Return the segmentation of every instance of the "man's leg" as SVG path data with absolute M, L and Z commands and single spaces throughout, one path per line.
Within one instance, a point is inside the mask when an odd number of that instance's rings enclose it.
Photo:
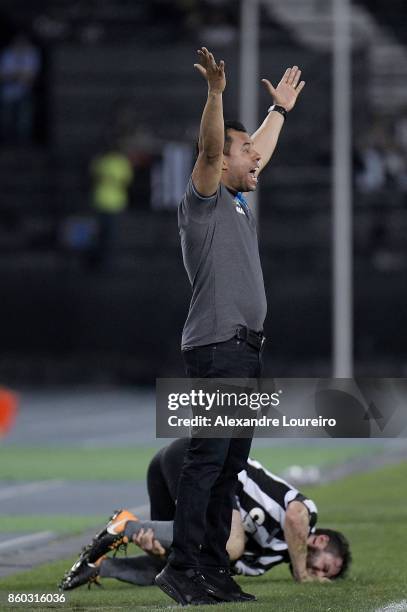
M 206 510 L 211 488 L 221 472 L 228 451 L 229 439 L 212 439 L 192 438 L 185 457 L 183 468 L 179 483 L 174 530 L 174 540 L 168 564 L 155 579 L 155 583 L 172 598 L 183 605 L 192 604 L 213 604 L 215 600 L 225 601 L 229 600 L 217 587 L 204 581 L 199 569 L 200 559 L 200 549 L 204 541 L 206 522 Z
M 169 564 L 178 569 L 199 568 L 201 547 L 205 539 L 207 509 L 211 490 L 222 471 L 228 452 L 230 440 L 226 438 L 192 438 L 185 457 L 183 469 L 179 483 L 176 512 L 174 524 L 174 536 L 172 549 L 169 559 Z
M 251 445 L 253 433 L 253 428 L 245 428 L 233 432 L 228 453 L 221 475 L 211 491 L 211 496 L 207 511 L 207 519 L 205 540 L 200 559 L 201 565 L 201 571 L 207 583 L 217 588 L 233 600 L 248 601 L 255 599 L 253 595 L 243 592 L 240 587 L 230 576 L 229 560 L 225 552 L 226 543 L 229 536 L 233 509 L 233 505 L 238 473 L 245 468 Z M 258 378 L 261 374 L 261 353 L 246 344 L 235 340 L 220 345 L 217 357 L 218 370 L 223 378 Z M 251 416 L 238 414 L 236 416 Z
M 191 438 L 185 457 L 178 487 L 176 514 L 174 529 L 174 541 L 168 564 L 155 580 L 157 585 L 179 603 L 213 603 L 214 599 L 219 599 L 216 592 L 210 585 L 202 585 L 199 570 L 200 550 L 205 538 L 206 512 L 211 489 L 221 472 L 228 452 L 229 439 L 213 439 Z M 184 352 L 187 375 L 193 378 L 215 378 L 216 373 L 213 367 L 216 349 L 212 344 Z
M 251 595 L 243 593 L 240 588 L 228 575 L 228 557 L 226 551 L 226 544 L 230 530 L 233 507 L 233 499 L 237 475 L 243 466 L 237 463 L 234 452 L 228 459 L 231 439 L 201 439 L 193 438 L 186 456 L 179 486 L 176 515 L 174 526 L 174 542 L 168 565 L 156 579 L 156 583 L 171 596 L 178 601 L 179 590 L 178 577 L 171 574 L 171 568 L 198 568 L 204 560 L 212 566 L 221 566 L 224 573 L 216 583 L 204 581 L 204 587 L 207 593 L 218 599 L 240 601 L 255 599 Z M 244 343 L 234 338 L 226 342 L 200 347 L 184 352 L 187 374 L 193 378 L 255 378 L 260 375 L 260 353 Z M 201 558 L 199 550 L 208 542 L 212 542 L 221 531 L 221 542 L 216 549 L 207 548 L 205 557 Z M 243 460 L 247 458 L 250 447 L 250 439 L 245 442 Z M 201 444 L 202 453 L 196 452 Z
M 200 561 L 201 567 L 218 567 L 229 568 L 230 563 L 226 551 L 226 544 L 230 535 L 231 523 L 238 473 L 245 467 L 251 444 L 251 438 L 231 438 L 228 454 L 223 470 L 212 490 L 206 516 L 206 531 L 204 544 L 201 551 Z
M 147 486 L 150 502 L 150 521 L 129 521 L 125 528 L 125 534 L 130 542 L 142 527 L 145 531 L 150 528 L 154 531 L 154 535 L 167 550 L 171 547 L 173 538 L 173 520 L 175 513 L 175 502 L 177 489 L 185 452 L 190 439 L 180 439 L 173 442 L 156 453 L 149 465 L 147 473 Z M 141 586 L 154 584 L 155 577 L 162 570 L 166 563 L 165 559 L 150 555 L 141 555 L 137 557 L 115 558 L 107 558 L 102 561 L 99 568 L 99 576 L 114 578 Z
M 169 564 L 178 568 L 199 568 L 200 562 L 200 551 L 205 539 L 206 523 L 206 512 L 212 488 L 222 472 L 228 454 L 230 439 L 226 438 L 191 438 L 185 454 L 181 474 L 178 485 L 177 502 L 174 526 L 174 538 L 172 550 L 169 559 Z M 214 378 L 223 376 L 220 370 L 218 375 L 217 364 L 219 351 L 218 347 L 228 343 L 203 346 L 189 351 L 184 351 L 183 356 L 187 375 L 192 378 Z
M 245 468 L 247 459 L 249 455 L 253 433 L 253 429 L 249 428 L 242 432 L 234 431 L 233 435 L 243 433 L 246 437 L 231 437 L 228 447 L 228 453 L 221 473 L 212 490 L 207 510 L 207 521 L 205 539 L 201 557 L 201 565 L 206 566 L 212 566 L 229 567 L 229 561 L 226 555 L 226 543 L 229 536 L 233 509 L 233 499 L 235 494 L 238 473 Z M 261 356 L 259 352 L 242 341 L 235 339 L 217 345 L 216 363 L 217 377 L 228 378 L 258 378 L 261 374 Z

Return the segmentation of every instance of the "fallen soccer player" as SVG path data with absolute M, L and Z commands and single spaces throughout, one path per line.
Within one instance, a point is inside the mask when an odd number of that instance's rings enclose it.
M 344 576 L 351 562 L 350 545 L 342 533 L 329 529 L 316 529 L 317 509 L 314 503 L 287 482 L 265 469 L 259 462 L 249 459 L 245 470 L 239 473 L 230 535 L 227 545 L 231 573 L 249 576 L 259 576 L 281 563 L 289 563 L 293 579 L 298 582 L 320 581 L 325 582 Z M 149 495 L 151 520 L 140 520 L 127 509 L 115 512 L 105 527 L 82 552 L 72 568 L 67 571 L 60 584 L 60 589 L 69 590 L 85 584 L 100 583 L 100 579 L 105 577 L 114 578 L 140 586 L 153 585 L 155 577 L 165 565 L 172 542 L 173 519 L 175 512 L 177 485 L 187 441 L 182 438 L 159 450 L 150 463 L 147 474 L 147 486 Z M 133 542 L 149 554 L 132 557 L 108 557 L 108 552 L 115 552 Z

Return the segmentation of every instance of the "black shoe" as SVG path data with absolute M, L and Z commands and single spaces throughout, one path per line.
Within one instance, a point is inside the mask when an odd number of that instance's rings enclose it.
M 124 532 L 125 526 L 129 520 L 138 520 L 137 516 L 126 510 L 117 510 L 110 518 L 106 526 L 95 536 L 90 544 L 83 548 L 77 560 L 71 568 L 65 574 L 59 586 L 60 589 L 65 590 L 72 589 L 88 582 L 88 584 L 94 583 L 99 584 L 97 579 L 99 571 L 98 566 L 103 559 L 106 552 L 113 550 L 115 555 L 121 548 L 126 549 L 128 543 L 128 539 Z
M 256 597 L 253 595 L 243 591 L 238 583 L 237 583 L 232 579 L 229 568 L 209 567 L 205 567 L 200 569 L 202 584 L 207 587 L 206 589 L 212 596 L 224 601 L 239 601 L 243 602 L 248 601 L 255 601 Z
M 178 603 L 182 605 L 212 605 L 218 603 L 204 588 L 201 583 L 198 570 L 193 569 L 183 570 L 179 570 L 167 565 L 155 578 L 155 583 L 168 595 Z
M 101 586 L 99 579 L 100 566 L 101 562 L 107 557 L 103 556 L 95 563 L 90 564 L 83 560 L 78 560 L 65 574 L 59 585 L 59 590 L 69 590 L 74 589 L 87 583 L 89 589 L 93 583 L 98 586 Z
M 128 521 L 136 521 L 140 520 L 134 514 L 127 510 L 120 509 L 115 511 L 104 528 L 95 536 L 90 544 L 84 548 L 79 559 L 92 563 L 96 562 L 101 556 L 112 550 L 116 554 L 119 549 L 126 550 L 129 541 L 124 531 Z

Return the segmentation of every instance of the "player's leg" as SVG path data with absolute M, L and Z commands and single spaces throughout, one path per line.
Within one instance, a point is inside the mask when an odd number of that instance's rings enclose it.
M 152 520 L 164 521 L 173 520 L 175 513 L 175 499 L 170 492 L 163 471 L 162 461 L 165 448 L 161 448 L 156 454 L 150 462 L 147 472 L 147 487 L 150 505 L 150 516 Z
M 166 563 L 166 560 L 160 557 L 147 554 L 134 557 L 112 558 L 107 558 L 103 560 L 100 566 L 99 575 L 102 578 L 112 578 L 131 583 L 140 586 L 147 586 L 154 585 L 154 580 L 157 574 L 162 570 Z
M 160 459 L 161 470 L 169 493 L 174 503 L 174 513 L 173 518 L 175 514 L 175 501 L 177 497 L 179 481 L 182 469 L 186 451 L 189 445 L 189 438 L 182 438 L 174 441 L 163 449 Z
M 142 529 L 146 531 L 151 528 L 155 531 L 157 537 L 166 549 L 171 545 L 173 532 L 172 521 L 165 524 L 148 521 L 140 521 L 134 514 L 127 510 L 120 510 L 115 512 L 103 530 L 97 534 L 91 543 L 84 548 L 75 564 L 67 571 L 60 584 L 60 588 L 64 590 L 73 589 L 86 583 L 97 582 L 103 561 L 104 562 L 106 553 L 118 550 L 121 546 L 126 546 Z M 150 466 L 150 490 L 152 490 L 151 483 L 157 477 L 157 485 L 154 489 L 155 516 L 168 516 L 173 518 L 174 502 L 170 497 L 160 469 L 159 452 L 152 460 Z M 164 499 L 160 500 L 160 490 L 163 494 Z
M 129 520 L 134 521 L 138 520 L 134 514 L 127 510 L 118 510 L 112 515 L 104 528 L 93 538 L 92 542 L 83 549 L 77 560 L 70 569 L 66 572 L 58 587 L 63 590 L 68 590 L 76 588 L 84 584 L 93 582 L 98 584 L 98 580 L 100 565 L 108 551 L 117 551 L 122 547 L 126 547 L 129 540 L 124 532 L 126 525 Z
M 147 486 L 150 503 L 150 514 L 152 521 L 129 521 L 126 526 L 125 532 L 131 542 L 133 535 L 137 535 L 140 525 L 145 529 L 151 528 L 154 532 L 154 536 L 164 548 L 169 549 L 172 543 L 173 535 L 173 519 L 175 512 L 175 502 L 180 474 L 188 439 L 180 439 L 173 442 L 159 451 L 151 461 L 147 473 Z M 162 570 L 166 563 L 166 558 L 149 555 L 141 555 L 137 557 L 117 558 L 109 558 L 101 561 L 99 576 L 114 578 L 141 586 L 154 584 L 154 580 L 157 574 Z

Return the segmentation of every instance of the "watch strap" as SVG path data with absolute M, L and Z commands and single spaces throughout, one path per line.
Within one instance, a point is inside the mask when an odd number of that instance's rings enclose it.
M 273 111 L 280 113 L 286 120 L 287 114 L 287 112 L 285 108 L 279 105 L 273 104 L 275 105 L 270 106 L 268 110 L 268 114 L 269 113 Z

